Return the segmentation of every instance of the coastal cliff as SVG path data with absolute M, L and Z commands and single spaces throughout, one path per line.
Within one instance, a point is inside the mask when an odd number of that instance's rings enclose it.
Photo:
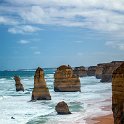
M 90 76 L 95 76 L 96 68 L 96 66 L 90 66 L 89 68 L 88 66 L 87 75 Z
M 114 71 L 112 75 L 112 108 L 114 120 L 114 124 L 124 124 L 124 63 L 123 63 L 115 70 Z
M 101 82 L 111 82 L 112 80 L 112 75 L 113 71 L 117 69 L 123 62 L 121 61 L 112 61 L 111 63 L 107 63 L 103 65 L 103 69 L 101 78 Z
M 102 74 L 104 67 L 105 63 L 99 63 L 101 64 L 97 64 L 96 71 L 95 72 L 95 76 L 97 79 L 101 79 L 102 78 Z
M 84 66 L 79 66 L 81 67 L 75 67 L 73 71 L 74 74 L 80 77 L 84 77 L 87 76 L 87 71 Z

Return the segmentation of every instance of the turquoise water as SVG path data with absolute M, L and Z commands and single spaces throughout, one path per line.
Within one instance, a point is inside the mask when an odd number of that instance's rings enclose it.
M 105 112 L 100 109 L 100 107 L 111 103 L 103 101 L 111 97 L 111 83 L 100 83 L 100 80 L 99 80 L 94 77 L 88 77 L 80 78 L 81 84 L 81 92 L 64 92 L 60 93 L 58 92 L 54 92 L 53 88 L 54 76 L 55 69 L 45 69 L 45 79 L 49 88 L 52 99 L 53 100 L 45 101 L 47 100 L 42 101 L 30 102 L 31 98 L 32 91 L 34 83 L 34 70 L 26 71 L 1 71 L 0 74 L 0 116 L 1 114 L 0 120 L 0 124 L 73 124 L 78 123 L 85 124 L 85 118 L 97 115 L 98 114 L 105 114 Z M 63 115 L 57 115 L 56 110 L 55 112 L 55 107 L 58 102 L 62 101 L 64 100 L 69 106 L 70 110 L 73 114 L 61 116 Z M 25 90 L 24 92 L 16 92 L 15 87 L 15 82 L 13 79 L 13 75 L 18 75 L 22 78 L 21 82 L 23 83 Z M 13 117 L 16 119 L 11 119 L 11 117 Z
M 0 78 L 10 78 L 16 76 L 14 75 L 18 75 L 23 78 L 24 77 L 30 77 L 34 76 L 35 70 L 29 70 L 31 71 L 25 70 L 26 71 L 19 70 L 17 71 L 0 71 Z M 54 68 L 46 69 L 45 67 L 44 71 L 46 75 L 49 74 L 53 74 L 54 73 L 56 69 Z

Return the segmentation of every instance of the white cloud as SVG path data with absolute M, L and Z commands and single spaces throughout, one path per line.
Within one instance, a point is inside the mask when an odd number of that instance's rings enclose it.
M 31 7 L 27 8 L 29 9 L 25 9 L 20 12 L 20 16 L 22 17 L 25 22 L 33 23 L 40 24 L 45 24 L 46 15 L 43 9 L 39 6 L 33 6 Z
M 17 21 L 13 19 L 8 17 L 0 16 L 0 24 L 9 25 L 15 25 L 19 23 Z
M 83 28 L 88 28 L 97 30 L 110 31 L 124 31 L 124 13 L 123 15 L 124 9 L 124 0 L 97 0 L 50 0 L 52 1 L 46 0 L 12 0 L 14 1 L 8 0 L 4 0 L 8 3 L 12 5 L 10 6 L 4 6 L 0 5 L 1 7 L 0 12 L 5 14 L 13 15 L 13 14 L 17 16 L 17 19 L 18 23 L 30 25 L 28 24 L 47 24 L 65 26 L 71 26 Z M 15 29 L 10 29 L 10 32 L 15 33 Z M 24 31 L 19 31 L 22 32 Z
M 40 28 L 29 25 L 19 25 L 21 26 L 16 26 L 12 28 L 10 28 L 9 27 L 8 32 L 15 34 L 20 34 L 31 33 L 36 32 L 42 30 L 41 28 L 40 30 Z
M 38 55 L 42 53 L 40 51 L 36 51 L 35 50 L 34 54 Z
M 106 42 L 106 45 L 110 47 L 124 51 L 124 40 L 123 42 L 119 41 L 110 41 Z
M 17 43 L 24 44 L 29 44 L 31 42 L 27 40 L 21 40 Z

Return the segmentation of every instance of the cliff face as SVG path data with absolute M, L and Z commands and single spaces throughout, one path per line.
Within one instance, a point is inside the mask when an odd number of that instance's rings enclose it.
M 104 63 L 103 70 L 101 80 L 101 82 L 111 82 L 112 80 L 112 75 L 113 71 L 119 67 L 122 63 L 123 62 L 117 61 L 119 62 L 115 61 L 117 62 L 113 62 L 105 64 Z
M 95 76 L 96 68 L 96 66 L 90 66 L 89 68 L 88 66 L 87 75 L 90 76 Z
M 35 73 L 34 80 L 34 88 L 32 94 L 32 100 L 51 100 L 51 95 L 50 97 L 49 89 L 47 87 L 44 77 L 44 73 L 43 69 L 42 69 L 39 67 L 38 67 Z
M 97 79 L 102 79 L 99 81 L 104 82 L 111 82 L 112 80 L 112 75 L 113 71 L 123 63 L 123 61 L 113 61 L 109 63 L 102 63 L 97 65 L 95 75 Z
M 54 91 L 59 92 L 67 92 L 80 91 L 80 86 L 81 88 L 80 83 L 80 81 L 78 76 L 77 76 L 73 73 L 73 69 L 69 66 L 63 65 L 58 68 L 57 69 L 54 75 L 54 80 L 55 78 L 54 83 Z
M 95 75 L 97 79 L 101 79 L 102 77 L 102 75 L 104 64 L 105 63 L 101 64 L 103 63 L 97 65 Z
M 63 100 L 62 102 L 60 102 L 56 105 L 55 110 L 56 110 L 58 114 L 63 114 L 61 115 L 66 114 L 71 114 L 70 110 L 69 112 L 69 108 L 67 104 L 67 102 L 66 104 Z
M 79 66 L 81 67 L 75 67 L 73 71 L 74 74 L 80 77 L 84 77 L 87 76 L 87 72 L 84 66 Z
M 113 65 L 110 63 L 104 65 L 101 78 L 101 82 L 111 82 L 112 78 L 112 73 L 114 69 Z
M 123 63 L 115 70 L 114 71 L 112 75 L 112 108 L 114 120 L 114 124 L 124 124 L 124 63 Z
M 24 88 L 20 80 L 20 77 L 18 76 L 14 76 L 15 83 L 16 89 L 16 91 L 23 91 L 24 93 Z

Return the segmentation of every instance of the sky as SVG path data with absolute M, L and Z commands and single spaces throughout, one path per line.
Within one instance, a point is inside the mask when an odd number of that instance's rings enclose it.
M 86 66 L 95 65 L 99 63 L 121 60 L 124 60 L 124 0 L 61 0 L 0 0 L 0 70 L 15 69 L 30 69 L 38 67 L 57 67 L 63 64 L 68 64 L 72 66 Z

